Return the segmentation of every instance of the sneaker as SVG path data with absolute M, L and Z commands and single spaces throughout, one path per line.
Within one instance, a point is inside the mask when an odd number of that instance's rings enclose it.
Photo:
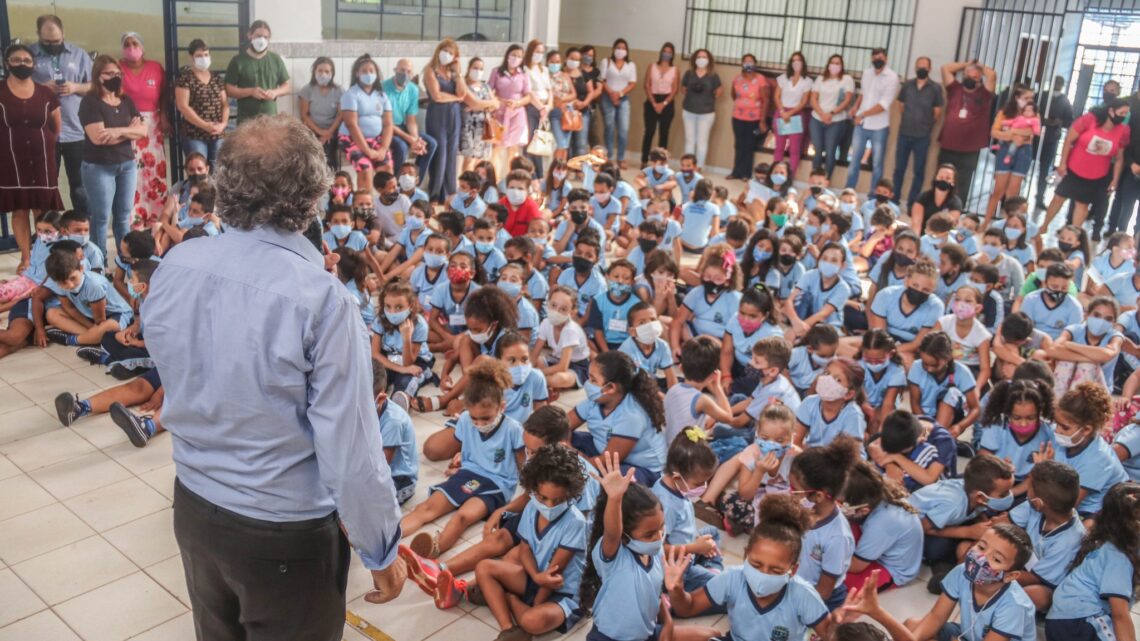
M 131 443 L 137 448 L 144 448 L 149 440 L 150 434 L 144 422 L 145 417 L 141 417 L 128 410 L 122 403 L 116 402 L 111 404 L 109 411 L 112 420 L 128 437 Z
M 412 540 L 409 547 L 414 552 L 421 557 L 428 559 L 435 559 L 439 557 L 440 553 L 437 537 L 426 532 L 419 532 Z
M 515 625 L 508 629 L 503 631 L 496 637 L 495 641 L 532 641 L 534 637 L 517 625 Z
M 131 379 L 136 377 L 147 371 L 148 368 L 128 368 L 120 363 L 114 363 L 111 367 L 108 373 L 117 380 L 123 381 Z
M 960 439 L 956 441 L 956 451 L 958 456 L 966 458 L 972 458 L 976 456 L 976 452 L 972 444 L 968 441 Z
M 411 398 L 406 392 L 398 391 L 391 396 L 391 401 L 398 406 L 407 412 L 411 404 Z
M 72 425 L 79 415 L 80 410 L 78 397 L 73 394 L 64 392 L 58 395 L 55 399 L 55 408 L 57 412 L 57 416 L 61 424 L 66 427 Z
M 437 608 L 443 610 L 455 607 L 463 598 L 466 592 L 466 581 L 454 578 L 451 572 L 446 569 L 440 572 L 433 595 L 435 604 Z
M 724 515 L 712 505 L 698 499 L 694 504 L 695 516 L 702 521 L 720 528 L 725 519 Z
M 436 587 L 441 570 L 439 564 L 429 559 L 425 559 L 404 545 L 399 545 L 398 550 L 398 556 L 405 561 L 408 579 L 412 580 L 420 589 L 430 596 L 434 596 Z
M 931 566 L 932 575 L 927 585 L 928 592 L 935 595 L 941 595 L 943 591 L 942 582 L 948 573 L 954 568 L 954 564 L 947 562 L 938 562 Z
M 77 356 L 93 365 L 97 365 L 104 364 L 107 354 L 101 347 L 93 346 L 79 347 L 76 351 Z
M 471 585 L 467 585 L 466 594 L 468 602 L 477 606 L 487 606 L 487 602 L 478 585 L 475 584 Z
M 68 345 L 68 340 L 72 335 L 60 329 L 54 327 L 50 327 L 45 330 L 46 337 L 49 342 L 62 345 Z

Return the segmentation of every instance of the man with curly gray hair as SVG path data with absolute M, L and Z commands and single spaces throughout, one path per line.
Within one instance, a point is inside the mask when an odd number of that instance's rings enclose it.
M 332 182 L 321 145 L 296 118 L 262 116 L 244 123 L 222 145 L 216 173 L 219 212 L 228 233 L 184 242 L 168 252 L 153 278 L 144 309 L 147 343 L 166 389 L 162 421 L 172 436 L 177 476 L 174 495 L 174 530 L 182 555 L 198 639 L 220 640 L 263 638 L 330 641 L 342 637 L 350 541 L 373 574 L 375 590 L 365 596 L 370 602 L 386 602 L 399 595 L 407 570 L 397 556 L 400 514 L 377 423 L 367 333 L 352 295 L 326 270 L 321 253 L 300 233 L 317 217 L 317 202 Z

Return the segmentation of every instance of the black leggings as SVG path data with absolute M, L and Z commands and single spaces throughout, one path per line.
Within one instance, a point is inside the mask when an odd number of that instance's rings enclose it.
M 659 115 L 653 107 L 650 101 L 646 100 L 644 104 L 644 130 L 642 144 L 641 163 L 647 163 L 650 150 L 653 148 L 653 141 L 655 129 L 658 133 L 658 147 L 668 148 L 668 140 L 671 124 L 674 118 L 675 112 L 674 102 L 668 103 Z M 668 94 L 654 94 L 653 99 L 659 102 L 666 98 Z

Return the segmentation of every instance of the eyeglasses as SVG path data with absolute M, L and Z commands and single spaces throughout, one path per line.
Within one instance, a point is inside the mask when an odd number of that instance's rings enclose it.
M 34 64 L 33 59 L 29 58 L 15 58 L 7 60 L 10 65 L 23 65 L 30 66 Z

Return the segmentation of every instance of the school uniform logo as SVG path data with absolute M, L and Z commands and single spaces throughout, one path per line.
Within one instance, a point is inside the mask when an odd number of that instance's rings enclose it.
M 813 560 L 821 562 L 824 554 L 821 544 L 815 544 L 811 550 L 810 556 Z
M 790 631 L 785 626 L 777 626 L 772 631 L 770 637 L 770 641 L 788 641 L 790 637 Z
M 473 494 L 478 491 L 481 485 L 480 481 L 477 479 L 469 479 L 461 488 L 464 493 L 469 494 Z
M 506 458 L 506 452 L 504 448 L 497 448 L 494 453 L 494 457 L 493 459 L 495 463 L 499 463 L 503 462 Z
M 520 398 L 520 405 L 525 407 L 531 405 L 531 398 L 529 393 L 523 392 Z
M 714 316 L 714 322 L 718 324 L 724 324 L 724 320 L 722 314 L 718 311 Z

